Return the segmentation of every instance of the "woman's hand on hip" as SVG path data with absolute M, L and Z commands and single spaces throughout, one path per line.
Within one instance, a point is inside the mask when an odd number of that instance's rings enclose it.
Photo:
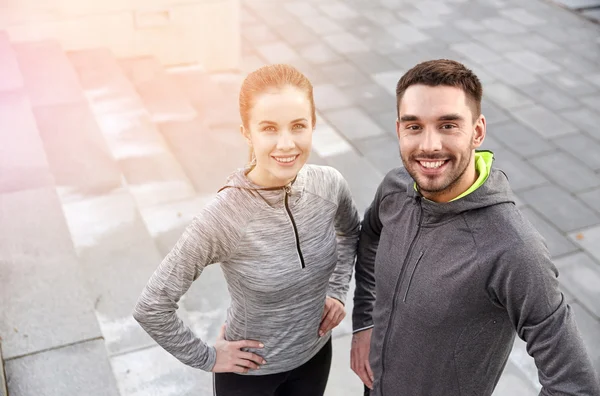
M 321 337 L 334 328 L 343 320 L 346 315 L 345 309 L 343 304 L 338 300 L 331 297 L 327 297 L 325 302 L 325 306 L 323 314 L 321 321 L 319 332 L 319 336 Z
M 262 348 L 265 346 L 257 341 L 250 340 L 230 341 L 225 340 L 225 325 L 223 325 L 215 344 L 216 354 L 216 362 L 211 372 L 220 373 L 225 372 L 246 373 L 251 369 L 255 370 L 259 369 L 261 365 L 267 363 L 262 357 L 250 352 L 245 352 L 240 349 L 245 348 Z

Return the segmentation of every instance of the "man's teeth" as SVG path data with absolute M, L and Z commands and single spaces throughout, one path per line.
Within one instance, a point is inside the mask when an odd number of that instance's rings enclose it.
M 438 168 L 443 165 L 445 161 L 441 161 L 431 162 L 420 161 L 420 163 L 423 167 L 431 169 L 435 169 Z
M 291 162 L 295 160 L 297 156 L 293 156 L 289 157 L 275 157 L 275 158 L 278 162 L 287 163 Z

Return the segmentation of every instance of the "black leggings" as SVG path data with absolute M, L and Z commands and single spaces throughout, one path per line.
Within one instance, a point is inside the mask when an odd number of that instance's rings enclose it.
M 241 375 L 234 373 L 215 373 L 214 380 L 215 396 L 323 396 L 326 387 L 331 365 L 332 353 L 331 338 L 311 360 L 295 369 L 281 373 L 262 375 Z

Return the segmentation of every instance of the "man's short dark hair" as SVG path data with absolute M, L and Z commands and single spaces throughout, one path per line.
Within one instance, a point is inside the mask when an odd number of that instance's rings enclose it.
M 481 103 L 483 91 L 481 83 L 478 77 L 469 69 L 462 64 L 456 61 L 445 59 L 439 59 L 422 62 L 416 65 L 402 76 L 398 82 L 396 89 L 397 109 L 398 115 L 401 100 L 406 90 L 413 85 L 424 85 L 432 87 L 441 86 L 450 86 L 459 88 L 463 90 L 467 98 L 472 104 L 473 119 L 476 119 L 481 113 Z

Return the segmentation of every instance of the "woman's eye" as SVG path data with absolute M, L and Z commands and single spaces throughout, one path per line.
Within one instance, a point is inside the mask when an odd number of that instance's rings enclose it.
M 295 124 L 293 127 L 293 129 L 304 129 L 305 127 L 305 125 L 303 124 Z

